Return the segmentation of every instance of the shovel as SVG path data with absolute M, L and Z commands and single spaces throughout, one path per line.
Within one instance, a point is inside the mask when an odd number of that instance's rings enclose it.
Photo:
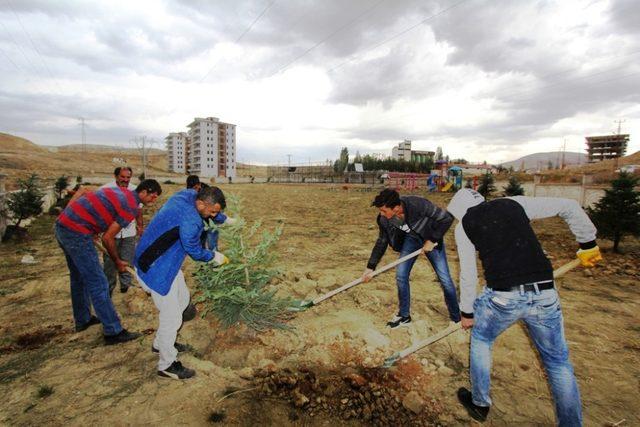
M 310 301 L 301 300 L 296 302 L 287 309 L 290 311 L 303 311 L 312 307 L 327 299 L 331 298 L 337 294 L 342 292 L 363 282 L 362 277 L 361 277 L 353 281 L 314 299 Z M 424 251 L 421 248 L 413 252 L 370 273 L 370 277 L 374 277 L 393 268 L 406 261 L 419 255 Z
M 397 361 L 431 344 L 436 342 L 445 337 L 461 329 L 461 324 L 459 321 L 458 323 L 454 323 L 445 329 L 429 337 L 422 341 L 418 342 L 403 350 L 395 353 L 384 361 L 383 368 L 391 368 Z M 580 265 L 580 259 L 575 259 L 563 265 L 554 271 L 553 274 L 554 279 L 558 278 Z
M 100 242 L 96 241 L 95 240 L 95 245 L 99 251 L 108 256 L 109 256 L 108 252 Z M 137 279 L 137 275 L 135 270 L 131 267 L 129 266 L 125 268 L 133 277 Z

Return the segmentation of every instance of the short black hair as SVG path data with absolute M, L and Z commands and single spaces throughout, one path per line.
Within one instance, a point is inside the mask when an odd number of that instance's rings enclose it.
M 226 202 L 224 194 L 220 188 L 213 186 L 208 186 L 201 189 L 197 196 L 197 200 L 201 200 L 207 203 L 215 204 L 216 203 L 220 204 L 222 210 L 226 209 Z
M 188 189 L 192 188 L 196 185 L 200 183 L 199 177 L 196 175 L 189 175 L 187 178 L 186 182 L 186 186 Z
M 116 167 L 114 171 L 114 176 L 118 176 L 122 170 L 128 170 L 133 176 L 133 172 L 131 167 L 127 166 L 123 166 L 121 167 Z
M 383 207 L 392 208 L 396 206 L 400 205 L 400 195 L 396 190 L 392 189 L 384 189 L 376 196 L 371 205 L 379 208 Z
M 156 193 L 161 196 L 162 190 L 162 189 L 158 181 L 157 181 L 153 179 L 145 179 L 138 185 L 135 191 L 139 193 L 145 190 L 149 193 Z

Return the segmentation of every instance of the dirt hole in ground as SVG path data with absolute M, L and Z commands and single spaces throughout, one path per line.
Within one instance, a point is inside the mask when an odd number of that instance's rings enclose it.
M 417 395 L 415 391 L 410 393 L 417 397 L 411 403 L 408 399 L 410 388 L 400 380 L 393 370 L 381 368 L 370 368 L 350 369 L 342 372 L 328 371 L 313 371 L 305 367 L 294 370 L 269 371 L 265 369 L 254 374 L 252 398 L 259 400 L 278 400 L 290 405 L 289 420 L 319 416 L 366 423 L 368 425 L 433 425 L 443 411 L 443 405 L 435 399 Z
M 64 329 L 62 325 L 54 325 L 31 332 L 25 333 L 18 336 L 11 343 L 0 348 L 0 354 L 4 354 L 27 350 L 31 350 L 39 348 L 45 345 L 57 336 L 67 333 Z

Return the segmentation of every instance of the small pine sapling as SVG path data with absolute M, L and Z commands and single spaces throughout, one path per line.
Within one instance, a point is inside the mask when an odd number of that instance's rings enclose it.
M 224 327 L 230 327 L 238 323 L 243 323 L 256 330 L 263 331 L 271 328 L 289 329 L 284 320 L 291 302 L 290 298 L 281 298 L 276 295 L 277 290 L 270 285 L 271 281 L 279 272 L 273 266 L 276 260 L 276 254 L 273 248 L 280 238 L 283 229 L 281 224 L 272 231 L 266 230 L 258 235 L 262 223 L 257 221 L 249 227 L 241 217 L 241 205 L 238 198 L 230 195 L 229 202 L 237 220 L 234 224 L 226 224 L 218 229 L 225 248 L 223 252 L 229 259 L 229 263 L 218 267 L 208 264 L 203 264 L 198 267 L 195 275 L 201 295 L 199 300 L 205 304 L 205 314 L 212 313 L 219 319 Z
M 10 193 L 7 199 L 7 207 L 13 218 L 16 222 L 14 227 L 19 228 L 21 222 L 25 219 L 39 215 L 43 212 L 44 194 L 41 189 L 38 175 L 34 173 L 26 180 L 19 179 L 18 184 L 20 189 L 16 192 Z
M 524 190 L 522 186 L 520 184 L 516 176 L 511 176 L 508 182 L 508 186 L 504 187 L 503 186 L 504 191 L 504 195 L 508 197 L 513 196 L 525 195 L 524 194 Z
M 495 180 L 493 176 L 489 171 L 481 177 L 479 186 L 477 191 L 481 194 L 486 198 L 487 198 L 497 190 L 494 184 Z
M 598 234 L 602 237 L 608 238 L 613 241 L 613 251 L 617 253 L 619 250 L 619 244 L 624 235 L 640 235 L 640 192 L 634 189 L 638 184 L 639 178 L 628 173 L 622 172 L 618 177 L 611 182 L 612 188 L 605 190 L 605 196 L 596 204 L 594 208 L 588 208 L 588 213 L 598 230 Z

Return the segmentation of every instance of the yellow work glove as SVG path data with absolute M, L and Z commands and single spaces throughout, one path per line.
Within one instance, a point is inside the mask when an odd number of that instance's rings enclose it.
M 578 250 L 576 254 L 578 259 L 581 261 L 581 265 L 585 267 L 594 267 L 597 262 L 602 261 L 602 257 L 598 246 L 588 249 L 582 249 Z
M 217 251 L 214 251 L 214 257 L 212 261 L 214 262 L 219 266 L 224 265 L 229 263 L 229 259 L 222 253 Z

